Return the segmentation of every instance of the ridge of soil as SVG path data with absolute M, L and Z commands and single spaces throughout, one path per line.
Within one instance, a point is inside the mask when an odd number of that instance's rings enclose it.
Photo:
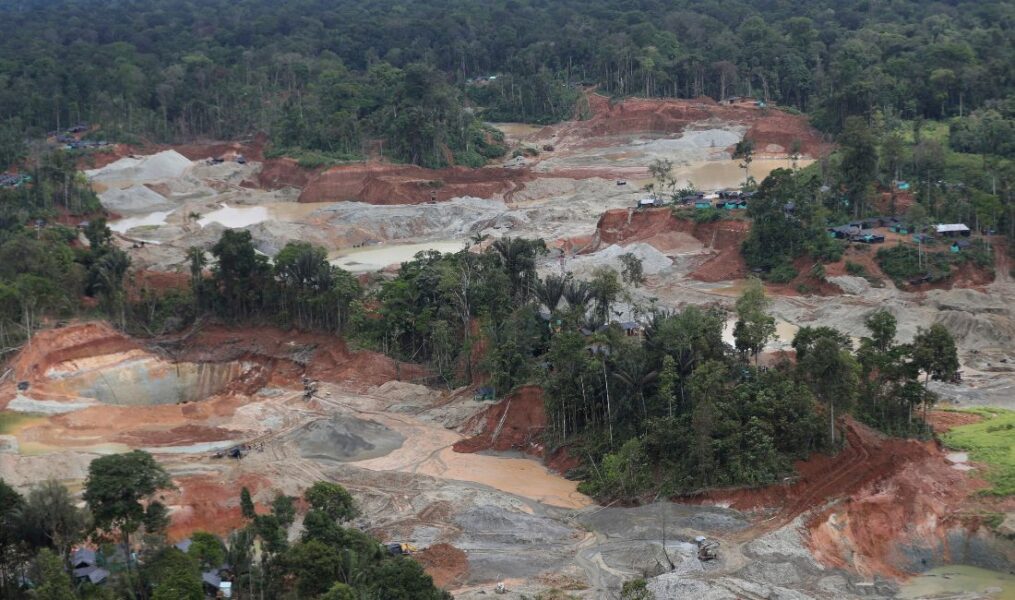
M 657 99 L 629 98 L 616 102 L 603 95 L 592 93 L 587 95 L 591 114 L 588 119 L 549 126 L 538 134 L 543 137 L 550 135 L 583 139 L 592 144 L 601 143 L 597 138 L 620 135 L 643 134 L 657 135 L 683 132 L 689 126 L 710 121 L 740 124 L 747 129 L 745 136 L 755 141 L 758 154 L 787 155 L 795 141 L 800 141 L 800 151 L 805 155 L 817 158 L 830 152 L 832 145 L 824 140 L 819 132 L 810 126 L 805 115 L 794 115 L 775 108 L 759 108 L 752 102 L 721 104 L 710 98 L 704 97 L 693 99 Z
M 945 458 L 945 452 L 937 442 L 887 437 L 848 417 L 841 422 L 847 443 L 836 455 L 817 454 L 795 464 L 796 476 L 782 483 L 758 489 L 712 490 L 692 499 L 697 502 L 722 504 L 741 510 L 774 510 L 774 514 L 752 528 L 750 537 L 779 528 L 804 514 L 809 548 L 819 562 L 831 567 L 855 570 L 865 576 L 904 577 L 908 563 L 903 553 L 906 548 L 947 546 L 948 530 L 966 525 L 962 515 L 968 508 L 968 498 L 987 483 L 954 468 Z
M 540 438 L 547 424 L 544 408 L 542 387 L 529 385 L 517 389 L 496 403 L 472 417 L 464 427 L 465 431 L 477 432 L 471 437 L 456 442 L 453 446 L 454 451 L 462 453 L 471 453 L 489 450 L 498 451 L 519 451 L 535 456 L 542 456 L 543 448 Z
M 436 543 L 414 554 L 413 558 L 423 566 L 426 573 L 433 578 L 434 585 L 443 589 L 450 589 L 461 585 L 466 582 L 468 571 L 468 559 L 465 552 L 447 543 Z
M 604 212 L 597 223 L 596 234 L 599 243 L 592 246 L 615 244 L 623 245 L 642 241 L 655 245 L 668 233 L 675 232 L 689 234 L 699 241 L 708 250 L 714 254 L 691 273 L 690 277 L 701 281 L 712 282 L 742 278 L 747 275 L 748 269 L 740 253 L 740 247 L 750 231 L 750 222 L 738 220 L 723 220 L 705 223 L 697 223 L 691 220 L 676 217 L 669 208 L 654 208 L 645 210 L 623 209 L 614 209 Z M 657 248 L 665 252 L 669 248 Z

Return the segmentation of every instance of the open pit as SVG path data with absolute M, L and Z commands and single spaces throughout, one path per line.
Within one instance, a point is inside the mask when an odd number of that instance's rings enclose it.
M 213 363 L 169 362 L 161 358 L 136 352 L 103 355 L 62 362 L 51 367 L 46 373 L 47 381 L 44 386 L 49 392 L 70 397 L 89 398 L 106 404 L 123 405 L 153 405 L 195 402 L 217 394 L 252 368 L 252 364 L 239 362 Z
M 476 402 L 468 390 L 443 391 L 408 383 L 423 371 L 376 354 L 353 351 L 333 336 L 255 328 L 202 327 L 185 335 L 142 341 L 90 322 L 39 333 L 13 364 L 14 376 L 0 383 L 0 408 L 34 414 L 16 421 L 0 436 L 0 476 L 19 488 L 46 476 L 79 485 L 93 456 L 139 447 L 154 453 L 179 486 L 169 497 L 175 539 L 199 528 L 223 534 L 242 524 L 236 491 L 246 485 L 262 507 L 278 492 L 295 495 L 321 478 L 341 482 L 364 509 L 356 525 L 385 541 L 407 541 L 427 549 L 419 560 L 460 598 L 486 598 L 496 582 L 505 581 L 514 599 L 558 586 L 581 598 L 616 598 L 623 580 L 646 576 L 658 598 L 892 598 L 906 574 L 931 569 L 900 589 L 904 598 L 951 590 L 951 580 L 1009 589 L 993 572 L 1009 568 L 1008 552 L 969 515 L 1010 509 L 979 497 L 978 465 L 952 458 L 932 443 L 891 443 L 851 425 L 848 447 L 834 457 L 817 456 L 797 466 L 802 476 L 796 484 L 631 507 L 597 506 L 568 480 L 538 461 L 545 418 L 537 389 L 519 389 L 509 404 Z M 482 169 L 426 169 L 377 162 L 306 171 L 290 159 L 270 159 L 235 145 L 194 146 L 125 159 L 88 172 L 106 208 L 124 217 L 112 223 L 117 242 L 145 272 L 186 277 L 186 249 L 212 246 L 226 227 L 250 230 L 258 251 L 273 257 L 289 240 L 309 241 L 325 248 L 332 263 L 354 272 L 380 271 L 426 250 L 459 251 L 473 235 L 543 237 L 555 251 L 540 261 L 538 270 L 586 277 L 602 266 L 620 269 L 620 255 L 630 251 L 645 261 L 647 282 L 631 292 L 634 303 L 672 309 L 693 304 L 731 309 L 748 271 L 738 251 L 750 228 L 746 219 L 699 224 L 676 218 L 666 209 L 634 210 L 654 158 L 673 160 L 675 178 L 703 189 L 735 187 L 749 174 L 759 180 L 773 169 L 794 166 L 787 149 L 801 141 L 801 167 L 828 149 L 803 118 L 748 106 L 721 106 L 705 101 L 610 100 L 593 95 L 591 119 L 546 127 L 502 125 L 510 143 L 541 149 L 537 156 L 508 159 Z M 1015 335 L 1015 288 L 1006 276 L 976 288 L 907 292 L 851 279 L 842 264 L 829 267 L 829 288 L 823 297 L 799 293 L 793 285 L 769 288 L 780 337 L 768 350 L 785 350 L 794 332 L 803 325 L 833 325 L 855 339 L 866 334 L 863 321 L 876 308 L 895 313 L 903 342 L 934 321 L 955 331 L 965 372 L 963 384 L 931 384 L 943 397 L 964 405 L 1015 406 L 1011 340 Z M 722 560 L 707 565 L 696 560 L 691 542 L 700 534 L 722 541 Z M 756 141 L 758 152 L 748 174 L 729 153 L 745 135 Z M 215 459 L 215 451 L 243 443 L 254 449 L 242 460 Z M 300 381 L 304 375 L 321 382 L 318 395 L 307 402 Z M 988 574 L 947 562 L 964 561 L 992 569 Z M 850 255 L 873 270 L 870 257 Z

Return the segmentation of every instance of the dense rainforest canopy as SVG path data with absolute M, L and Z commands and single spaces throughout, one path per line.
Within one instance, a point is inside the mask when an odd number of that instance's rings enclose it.
M 232 138 L 260 130 L 270 130 L 277 145 L 346 157 L 362 156 L 375 138 L 388 141 L 379 149 L 398 159 L 428 165 L 477 164 L 503 150 L 474 116 L 474 108 L 487 118 L 550 121 L 580 114 L 579 85 L 595 86 L 608 94 L 682 97 L 750 95 L 812 113 L 818 126 L 837 132 L 848 115 L 870 115 L 875 110 L 908 118 L 939 118 L 960 115 L 1010 96 L 1013 84 L 1015 8 L 1007 1 L 834 1 L 738 0 L 705 2 L 641 0 L 433 0 L 428 2 L 328 0 L 219 0 L 156 2 L 145 0 L 20 0 L 0 6 L 6 33 L 0 41 L 0 116 L 17 132 L 45 133 L 81 121 L 103 123 L 105 136 L 138 136 L 163 141 L 197 137 Z

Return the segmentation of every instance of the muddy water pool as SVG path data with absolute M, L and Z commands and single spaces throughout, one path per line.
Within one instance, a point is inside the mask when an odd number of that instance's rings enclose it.
M 951 565 L 932 569 L 911 579 L 901 587 L 898 599 L 966 599 L 981 598 L 995 600 L 1015 600 L 1015 575 L 964 565 Z
M 154 356 L 137 353 L 122 353 L 69 361 L 54 366 L 46 373 L 49 381 L 45 384 L 49 390 L 71 396 L 90 398 L 107 404 L 126 405 L 153 405 L 197 401 L 220 392 L 232 381 L 240 376 L 250 366 L 239 362 L 219 363 L 173 363 Z
M 459 240 L 446 240 L 411 244 L 393 244 L 341 250 L 333 254 L 331 264 L 351 272 L 363 272 L 380 270 L 388 266 L 412 260 L 416 253 L 429 250 L 433 250 L 445 253 L 452 253 L 457 252 L 465 248 L 466 242 Z

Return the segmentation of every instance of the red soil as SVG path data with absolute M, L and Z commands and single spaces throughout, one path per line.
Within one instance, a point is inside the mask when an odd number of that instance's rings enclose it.
M 588 120 L 570 122 L 548 128 L 543 132 L 587 140 L 615 135 L 649 134 L 658 135 L 680 133 L 690 125 L 712 119 L 748 126 L 746 137 L 754 140 L 758 153 L 787 155 L 794 141 L 800 141 L 802 154 L 814 157 L 822 156 L 831 149 L 831 145 L 824 141 L 819 133 L 809 125 L 806 116 L 786 113 L 776 109 L 759 109 L 751 103 L 741 103 L 733 105 L 721 105 L 709 98 L 687 99 L 648 99 L 632 98 L 613 103 L 609 98 L 591 93 L 588 97 L 592 115 Z
M 129 301 L 136 302 L 146 295 L 162 296 L 171 291 L 189 288 L 190 284 L 190 275 L 186 273 L 143 270 L 139 270 L 131 273 L 124 283 Z
M 452 447 L 455 451 L 465 453 L 477 452 L 485 450 L 506 451 L 515 450 L 538 456 L 542 456 L 543 448 L 539 439 L 546 426 L 546 418 L 543 401 L 543 392 L 540 387 L 531 385 L 517 389 L 508 396 L 473 417 L 465 429 L 479 430 L 478 434 L 473 437 L 459 441 Z
M 677 232 L 689 234 L 698 240 L 705 248 L 713 250 L 716 254 L 691 273 L 691 277 L 702 281 L 715 282 L 741 278 L 747 275 L 747 267 L 740 253 L 740 248 L 750 229 L 749 221 L 725 220 L 708 223 L 696 223 L 690 220 L 677 218 L 668 208 L 641 210 L 615 209 L 604 212 L 597 225 L 598 240 L 603 244 L 623 244 L 639 241 L 655 244 L 666 239 L 666 233 Z M 668 252 L 671 248 L 658 248 Z
M 982 421 L 982 416 L 974 413 L 964 412 L 957 412 L 941 410 L 935 410 L 929 412 L 927 416 L 927 421 L 932 427 L 935 433 L 940 434 L 945 433 L 955 427 L 976 423 Z
M 215 362 L 254 358 L 269 362 L 273 369 L 272 378 L 291 377 L 295 382 L 302 373 L 315 380 L 338 382 L 364 389 L 393 380 L 409 381 L 425 376 L 425 370 L 417 365 L 398 362 L 377 353 L 365 351 L 351 351 L 342 339 L 328 334 L 287 331 L 272 327 L 229 328 L 219 325 L 206 327 L 185 339 L 177 338 L 182 344 L 182 353 L 177 359 L 199 362 Z M 304 362 L 294 363 L 294 354 L 302 354 Z
M 793 261 L 794 267 L 799 274 L 786 284 L 766 284 L 766 289 L 771 293 L 783 296 L 795 296 L 803 294 L 828 297 L 842 294 L 842 290 L 834 284 L 811 275 L 811 271 L 816 263 L 814 259 L 807 257 L 801 257 Z M 803 287 L 805 292 L 800 292 Z M 829 274 L 826 268 L 826 276 Z
M 312 178 L 305 186 L 299 198 L 299 202 L 329 202 L 351 200 L 381 205 L 392 204 L 422 204 L 432 200 L 445 201 L 455 197 L 468 196 L 488 198 L 509 192 L 527 182 L 535 179 L 535 175 L 526 170 L 491 167 L 476 169 L 457 167 L 435 170 L 414 166 L 377 163 L 362 164 L 333 167 Z
M 236 142 L 221 142 L 213 141 L 197 142 L 171 146 L 171 148 L 193 161 L 211 158 L 222 158 L 229 160 L 241 155 L 251 161 L 264 161 L 263 151 L 268 141 L 267 134 L 259 133 L 251 140 Z
M 206 475 L 185 476 L 174 480 L 178 490 L 166 493 L 163 502 L 173 508 L 171 524 L 168 531 L 169 541 L 176 541 L 184 538 L 196 531 L 205 531 L 224 536 L 246 525 L 246 520 L 242 515 L 239 502 L 242 487 L 247 487 L 255 498 L 260 491 L 269 489 L 272 485 L 265 477 L 248 473 L 231 480 L 222 480 L 217 477 Z
M 465 583 L 468 570 L 468 560 L 465 552 L 447 543 L 437 543 L 415 554 L 413 558 L 423 566 L 426 573 L 432 577 L 435 585 L 440 588 L 445 589 L 453 588 Z
M 276 189 L 284 187 L 292 187 L 303 188 L 321 171 L 316 169 L 305 169 L 299 166 L 295 159 L 283 157 L 265 160 L 259 173 L 257 182 L 260 187 L 268 189 Z
M 66 327 L 41 331 L 35 334 L 30 343 L 17 355 L 11 365 L 16 380 L 34 380 L 40 378 L 53 365 L 64 361 L 104 354 L 123 352 L 140 348 L 140 344 L 118 332 L 105 321 L 76 324 Z
M 758 530 L 770 531 L 789 523 L 802 514 L 817 509 L 806 521 L 810 547 L 816 558 L 828 566 L 853 569 L 866 576 L 877 574 L 891 577 L 904 575 L 899 566 L 907 563 L 897 552 L 901 545 L 935 546 L 946 539 L 946 529 L 961 524 L 959 512 L 965 500 L 985 484 L 949 466 L 938 443 L 888 438 L 848 418 L 843 421 L 847 443 L 835 456 L 817 455 L 795 464 L 799 477 L 794 481 L 755 490 L 720 490 L 703 494 L 707 501 L 724 503 L 741 510 L 775 508 L 776 514 L 750 530 L 744 539 L 756 537 Z

